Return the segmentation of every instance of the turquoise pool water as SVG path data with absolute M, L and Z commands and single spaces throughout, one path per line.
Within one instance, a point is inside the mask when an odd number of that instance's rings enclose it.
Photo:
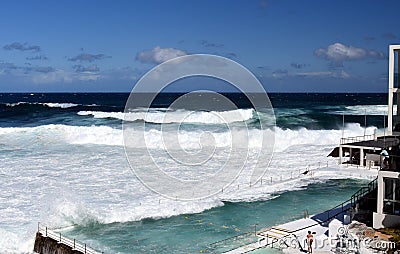
M 322 212 L 348 199 L 354 192 L 367 183 L 367 181 L 351 180 L 330 180 L 324 183 L 312 184 L 301 190 L 280 193 L 274 198 L 266 201 L 233 203 L 227 202 L 223 206 L 195 214 L 180 215 L 164 219 L 148 219 L 123 223 L 100 224 L 95 223 L 84 226 L 78 226 L 63 232 L 68 237 L 80 239 L 107 253 L 196 253 L 205 252 L 208 244 L 230 237 L 254 230 L 256 224 L 257 229 L 283 223 L 303 217 L 305 209 L 310 214 Z M 273 253 L 278 251 L 269 249 L 260 250 L 254 253 Z M 227 248 L 234 246 L 234 241 L 228 241 L 223 244 Z

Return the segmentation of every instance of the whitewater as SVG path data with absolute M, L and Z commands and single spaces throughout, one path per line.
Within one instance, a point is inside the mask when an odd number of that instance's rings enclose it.
M 32 249 L 36 223 L 40 221 L 51 227 L 64 227 L 76 224 L 85 224 L 94 222 L 105 223 L 135 221 L 147 218 L 162 218 L 181 214 L 196 213 L 224 204 L 220 201 L 251 201 L 271 198 L 275 192 L 294 190 L 308 184 L 307 180 L 300 179 L 287 185 L 269 186 L 267 190 L 247 188 L 248 178 L 238 179 L 234 186 L 238 183 L 244 186 L 238 191 L 226 192 L 220 196 L 200 201 L 186 202 L 177 202 L 162 198 L 148 190 L 137 180 L 130 169 L 123 152 L 122 131 L 105 126 L 79 127 L 60 125 L 47 125 L 33 128 L 0 128 L 2 153 L 1 158 L 2 164 L 0 173 L 2 180 L 1 204 L 3 209 L 0 218 L 3 238 L 0 243 L 1 251 L 27 252 Z M 277 180 L 289 178 L 290 174 L 299 175 L 299 169 L 306 169 L 306 164 L 315 166 L 317 162 L 325 163 L 329 160 L 333 164 L 336 160 L 328 159 L 324 160 L 315 158 L 325 158 L 326 154 L 334 147 L 341 136 L 341 130 L 284 130 L 276 128 L 276 151 L 267 175 Z M 148 137 L 153 140 L 150 149 L 159 149 L 156 144 L 160 144 L 160 134 L 152 131 Z M 354 136 L 364 131 L 355 123 L 346 129 L 347 134 Z M 186 138 L 185 148 L 194 148 L 197 144 L 195 139 Z M 216 140 L 225 140 L 227 133 L 218 133 Z M 146 166 L 139 156 L 136 166 Z M 21 229 L 27 230 L 24 235 L 20 235 Z M 223 142 L 216 146 L 223 146 Z
M 355 136 L 374 133 L 378 127 L 372 126 L 365 127 L 356 122 L 346 124 L 344 130 L 338 128 L 336 123 L 330 128 L 315 128 L 313 124 L 318 121 L 311 117 L 310 108 L 296 109 L 281 107 L 276 109 L 277 127 L 261 130 L 255 122 L 265 120 L 263 114 L 252 109 L 245 108 L 235 111 L 208 112 L 180 109 L 171 111 L 165 108 L 154 108 L 149 112 L 139 109 L 127 116 L 121 109 L 113 105 L 104 110 L 99 101 L 85 102 L 80 101 L 48 102 L 33 101 L 28 103 L 8 102 L 3 103 L 3 116 L 8 122 L 0 127 L 0 233 L 0 253 L 28 253 L 32 252 L 37 223 L 41 222 L 49 227 L 63 230 L 72 227 L 91 230 L 96 226 L 119 225 L 123 228 L 135 222 L 160 223 L 171 218 L 203 213 L 215 209 L 231 209 L 229 204 L 256 204 L 276 199 L 284 193 L 305 190 L 311 184 L 320 184 L 332 179 L 347 178 L 332 172 L 324 172 L 317 178 L 304 177 L 302 173 L 309 168 L 327 164 L 336 166 L 337 160 L 326 156 L 338 143 L 342 136 Z M 229 155 L 231 160 L 240 160 L 242 151 L 249 151 L 249 158 L 242 173 L 224 190 L 207 198 L 185 201 L 168 199 L 146 188 L 135 175 L 126 158 L 121 120 L 127 117 L 134 129 L 135 136 L 144 133 L 146 145 L 133 143 L 136 156 L 132 164 L 136 167 L 144 168 L 154 166 L 143 158 L 145 153 L 151 153 L 155 160 L 165 166 L 167 172 L 177 177 L 209 176 L 219 165 L 211 163 L 210 167 L 193 170 L 176 166 L 163 151 L 165 147 L 162 138 L 175 136 L 177 128 L 180 148 L 193 153 L 202 149 L 215 149 L 216 161 L 225 159 L 232 144 L 232 135 L 243 136 L 248 134 L 248 143 L 237 142 L 238 151 Z M 111 247 L 114 243 L 71 231 L 71 235 L 84 238 L 92 247 L 112 253 L 130 253 L 131 251 Z M 260 136 L 275 134 L 274 154 L 272 160 L 258 161 L 257 155 L 261 149 Z M 23 107 L 39 107 L 48 116 L 50 109 L 52 121 L 44 120 L 44 116 L 37 116 L 27 124 L 26 115 L 21 113 Z M 264 184 L 252 185 L 250 181 L 250 169 L 257 163 L 265 167 Z M 284 123 L 289 118 L 296 118 L 297 122 L 310 124 L 287 129 Z M 354 107 L 339 109 L 355 115 L 364 115 L 363 110 L 354 111 Z M 231 235 L 239 230 L 236 222 L 225 227 L 232 229 Z M 213 136 L 212 140 L 205 141 L 200 138 L 206 132 Z M 145 253 L 158 248 L 138 245 Z M 16 115 L 22 115 L 20 119 L 12 119 L 8 113 L 13 110 Z M 330 115 L 338 114 L 338 109 L 333 107 L 328 110 Z M 167 113 L 172 115 L 166 123 L 162 121 Z M 168 245 L 164 240 L 160 239 L 155 245 Z M 243 121 L 248 128 L 241 128 Z M 180 122 L 183 116 L 186 121 Z M 160 128 L 166 124 L 167 128 Z

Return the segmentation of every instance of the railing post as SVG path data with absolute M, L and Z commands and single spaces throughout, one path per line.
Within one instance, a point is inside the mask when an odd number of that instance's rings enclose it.
M 47 225 L 45 229 L 46 236 L 47 238 Z
M 84 249 L 85 253 L 86 254 L 86 242 L 84 245 Z
M 60 244 L 61 242 L 61 233 L 59 233 L 60 239 Z
M 38 232 L 40 232 L 40 222 L 38 222 Z

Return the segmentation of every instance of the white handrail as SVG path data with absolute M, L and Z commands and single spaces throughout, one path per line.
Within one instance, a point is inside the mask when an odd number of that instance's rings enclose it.
M 47 227 L 43 226 L 39 223 L 38 224 L 38 232 L 44 237 L 48 237 L 58 242 L 70 247 L 74 250 L 78 251 L 84 254 L 98 254 L 100 253 L 91 248 L 86 245 L 86 244 L 76 240 L 77 239 L 70 239 L 60 233 L 57 233 Z

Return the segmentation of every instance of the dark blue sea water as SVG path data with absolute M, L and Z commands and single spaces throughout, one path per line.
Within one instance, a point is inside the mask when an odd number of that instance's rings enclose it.
M 345 117 L 345 121 L 351 123 L 359 123 L 365 126 L 365 115 L 367 115 L 367 126 L 383 127 L 383 116 L 387 110 L 387 94 L 352 94 L 340 93 L 336 94 L 328 93 L 270 93 L 269 97 L 276 115 L 277 125 L 282 128 L 295 129 L 301 127 L 312 129 L 335 129 L 342 128 L 343 113 Z M 0 94 L 0 126 L 9 127 L 36 126 L 46 124 L 66 124 L 70 125 L 105 124 L 121 124 L 121 119 L 114 120 L 112 115 L 107 115 L 107 121 L 102 121 L 91 116 L 85 117 L 77 115 L 78 112 L 86 111 L 103 112 L 123 112 L 129 93 L 60 93 L 38 94 L 18 94 Z M 152 105 L 153 108 L 167 108 L 183 94 L 179 93 L 167 93 L 157 95 Z M 238 108 L 243 109 L 252 108 L 252 103 L 243 94 L 231 93 L 222 94 L 236 104 Z M 197 100 L 201 101 L 203 98 L 199 96 Z
M 159 94 L 148 109 L 139 106 L 124 114 L 125 104 L 130 94 L 96 93 L 52 94 L 0 94 L 0 187 L 0 253 L 23 253 L 32 251 L 37 222 L 59 230 L 65 235 L 82 240 L 97 249 L 110 253 L 186 253 L 203 251 L 209 243 L 252 230 L 255 223 L 260 227 L 270 226 L 300 218 L 306 209 L 311 213 L 320 212 L 343 201 L 364 184 L 367 180 L 349 179 L 327 172 L 312 178 L 301 177 L 301 171 L 317 165 L 335 165 L 336 159 L 326 157 L 342 136 L 355 136 L 379 132 L 384 125 L 387 108 L 387 94 L 268 94 L 275 114 L 276 127 L 269 125 L 275 119 L 262 108 L 254 109 L 251 103 L 257 96 L 248 99 L 242 94 L 222 94 L 233 104 L 231 108 L 214 108 L 205 102 L 219 99 L 215 94 L 194 94 L 186 104 L 173 104 L 184 94 Z M 245 161 L 244 168 L 236 180 L 223 191 L 205 198 L 181 201 L 168 198 L 147 188 L 134 174 L 131 167 L 151 172 L 156 166 L 177 178 L 210 177 L 227 160 L 237 163 Z M 185 157 L 196 159 L 206 151 L 213 151 L 211 159 L 202 164 L 187 164 L 183 166 L 170 158 L 174 154 L 183 153 Z M 260 136 L 273 133 L 275 139 L 273 159 L 256 156 L 264 152 L 260 143 Z M 134 154 L 128 163 L 125 153 L 122 125 L 124 118 L 134 135 L 131 150 Z M 256 165 L 264 168 L 264 182 L 252 183 L 247 172 Z M 167 140 L 177 141 L 166 153 Z M 135 137 L 144 136 L 145 142 L 135 142 Z M 198 109 L 202 102 L 206 107 Z

